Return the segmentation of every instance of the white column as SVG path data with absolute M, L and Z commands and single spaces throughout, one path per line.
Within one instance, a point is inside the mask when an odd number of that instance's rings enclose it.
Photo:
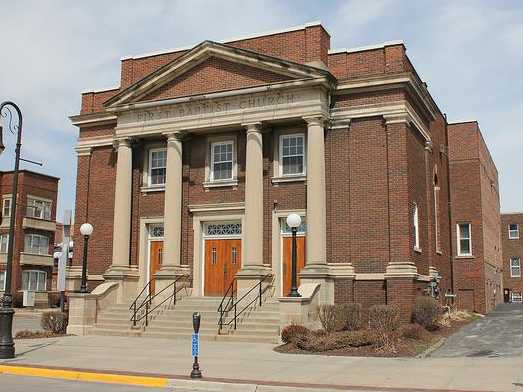
M 176 132 L 167 135 L 167 164 L 164 207 L 164 253 L 162 263 L 162 269 L 172 270 L 181 266 L 181 243 L 182 221 L 182 140 L 183 134 Z
M 112 267 L 129 267 L 130 251 L 131 204 L 132 192 L 131 188 L 132 182 L 132 150 L 129 139 L 119 139 L 117 142 L 117 154 L 116 177 L 114 211 L 113 236 L 113 252 Z
M 326 200 L 325 161 L 324 124 L 324 118 L 321 116 L 303 118 L 308 123 L 307 140 L 307 216 L 306 269 L 325 269 L 326 265 Z
M 243 268 L 263 268 L 263 146 L 261 128 L 261 123 L 254 123 L 252 124 L 247 124 L 246 159 L 245 200 L 245 215 L 243 232 L 244 234 L 244 261 Z

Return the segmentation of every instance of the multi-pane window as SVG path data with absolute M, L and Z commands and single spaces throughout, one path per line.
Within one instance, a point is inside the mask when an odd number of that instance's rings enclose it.
M 167 149 L 151 149 L 149 155 L 149 186 L 161 186 L 165 184 L 166 179 Z
M 46 220 L 51 220 L 51 208 L 52 204 L 50 201 L 32 198 L 28 197 L 27 201 L 27 205 L 26 216 L 28 217 Z
M 24 243 L 26 248 L 24 248 L 26 253 L 44 255 L 49 255 L 49 237 L 37 234 L 26 234 Z
M 413 239 L 414 249 L 416 250 L 420 250 L 419 226 L 419 209 L 416 203 L 414 204 L 413 217 Z
M 11 199 L 3 199 L 2 212 L 2 216 L 5 217 L 10 217 L 11 213 Z
M 294 134 L 290 135 L 282 135 L 280 138 L 280 159 L 281 175 L 284 176 L 301 175 L 305 174 L 305 138 L 304 134 Z
M 211 166 L 210 181 L 214 181 L 233 180 L 234 149 L 234 145 L 233 141 L 227 141 L 223 142 L 211 143 Z
M 511 302 L 515 303 L 519 303 L 523 302 L 522 293 L 518 291 L 516 291 L 511 293 Z
M 7 253 L 8 245 L 8 238 L 9 238 L 8 234 L 4 234 L 0 235 L 0 253 Z
M 518 224 L 509 224 L 509 239 L 519 239 L 519 228 Z
M 472 256 L 471 235 L 471 223 L 461 223 L 457 225 L 458 247 L 458 256 Z
M 4 271 L 0 271 L 0 290 L 5 291 L 5 276 L 6 272 Z
M 512 257 L 510 260 L 510 271 L 511 277 L 521 277 L 521 262 L 519 257 Z
M 46 291 L 46 284 L 47 276 L 46 272 L 42 271 L 32 270 L 22 271 L 22 290 L 35 291 Z

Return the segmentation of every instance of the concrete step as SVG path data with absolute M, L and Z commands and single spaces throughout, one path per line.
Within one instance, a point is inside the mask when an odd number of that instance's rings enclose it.
M 232 335 L 239 336 L 243 336 L 247 335 L 248 336 L 271 337 L 278 337 L 278 331 L 273 329 L 273 330 L 251 329 L 245 329 L 240 327 L 235 331 L 230 334 Z
M 143 331 L 139 330 L 125 329 L 110 329 L 97 327 L 93 327 L 89 332 L 88 330 L 88 335 L 109 336 L 120 336 L 137 337 L 142 335 Z
M 188 336 L 191 336 L 193 332 L 193 328 L 192 326 L 184 328 L 175 328 L 177 329 L 155 326 L 150 327 L 145 329 L 147 333 L 169 333 L 184 334 Z M 217 333 L 218 329 L 217 327 L 213 328 L 200 328 L 200 335 L 213 335 Z
M 129 329 L 133 326 L 132 325 L 131 323 L 112 323 L 114 324 L 108 323 L 96 323 L 94 327 L 97 328 L 105 329 L 118 330 L 125 329 Z
M 246 323 L 242 323 L 237 325 L 237 331 L 268 331 L 272 332 L 276 331 L 277 334 L 279 329 L 279 324 L 262 324 Z
M 228 335 L 217 335 L 216 338 L 217 341 L 227 341 L 240 342 L 263 343 L 270 343 L 275 344 L 279 343 L 279 337 L 273 337 L 253 335 L 243 335 L 232 334 Z
M 141 336 L 146 337 L 154 338 L 177 339 L 182 339 L 187 340 L 188 344 L 190 344 L 191 334 L 174 332 L 170 331 L 171 332 L 153 332 L 147 331 Z M 216 334 L 200 334 L 200 339 L 204 341 L 212 341 L 216 340 Z

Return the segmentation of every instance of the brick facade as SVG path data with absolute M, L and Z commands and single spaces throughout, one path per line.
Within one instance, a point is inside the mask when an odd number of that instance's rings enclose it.
M 460 308 L 486 313 L 502 301 L 502 271 L 499 188 L 497 170 L 476 121 L 463 123 L 449 124 L 449 144 L 452 212 L 452 233 L 454 252 L 455 287 L 457 296 L 457 303 Z M 472 236 L 472 255 L 459 256 L 457 246 L 457 226 L 461 223 L 470 223 Z
M 517 274 L 517 267 L 511 274 L 511 259 L 519 258 L 519 264 L 521 270 L 521 262 L 523 259 L 523 213 L 505 213 L 501 215 L 501 226 L 503 275 L 504 299 L 505 302 L 511 302 L 513 299 L 517 301 L 518 293 L 523 295 L 523 274 Z M 509 239 L 509 225 L 517 225 L 519 236 L 514 231 L 511 237 L 514 237 Z
M 440 273 L 440 293 L 452 291 L 452 276 L 449 211 L 449 169 L 446 121 L 413 68 L 402 42 L 359 51 L 330 52 L 330 38 L 321 25 L 291 31 L 230 42 L 226 46 L 244 49 L 283 60 L 327 69 L 336 86 L 375 78 L 409 77 L 418 92 L 404 86 L 346 89 L 330 96 L 332 111 L 369 110 L 399 103 L 412 109 L 416 120 L 406 121 L 380 113 L 354 116 L 344 126 L 327 126 L 325 130 L 325 159 L 327 207 L 327 263 L 352 263 L 356 274 L 354 279 L 334 279 L 334 300 L 339 303 L 358 302 L 366 308 L 374 304 L 391 303 L 399 304 L 406 320 L 416 296 L 423 295 L 434 270 Z M 190 134 L 183 142 L 182 207 L 182 265 L 193 266 L 194 233 L 193 218 L 188 206 L 243 202 L 245 198 L 245 131 L 237 127 Z M 92 146 L 88 153 L 82 153 L 78 160 L 76 219 L 77 225 L 89 220 L 95 228 L 89 252 L 89 274 L 102 274 L 111 266 L 116 165 L 117 154 L 111 145 Z M 144 101 L 159 100 L 243 89 L 255 86 L 292 81 L 291 77 L 222 59 L 211 57 L 145 96 Z M 273 212 L 305 209 L 307 205 L 306 181 L 273 182 L 278 135 L 286 130 L 307 133 L 307 125 L 302 119 L 284 122 L 268 122 L 263 124 L 263 250 L 264 263 L 269 266 L 273 261 Z M 165 145 L 165 138 L 155 137 L 133 138 L 132 201 L 130 255 L 129 266 L 140 266 L 147 261 L 140 259 L 140 220 L 147 218 L 162 218 L 164 211 L 164 192 L 147 192 L 143 180 L 148 147 L 156 144 Z M 105 102 L 154 72 L 159 72 L 191 51 L 174 52 L 122 60 L 121 89 L 82 94 L 81 115 L 103 112 Z M 225 188 L 208 188 L 204 186 L 208 138 L 231 134 L 236 142 L 237 185 Z M 100 125 L 80 124 L 79 141 L 113 136 L 116 121 Z M 412 263 L 418 272 L 416 277 L 385 277 L 390 263 Z M 420 249 L 414 249 L 413 211 L 416 204 L 419 212 Z M 75 252 L 73 265 L 80 266 L 82 252 Z M 435 187 L 439 188 L 437 204 L 435 200 Z M 419 128 L 425 129 L 427 133 L 424 137 Z
M 22 271 L 29 270 L 42 271 L 46 273 L 47 279 L 45 291 L 51 290 L 52 282 L 54 240 L 55 230 L 42 229 L 38 222 L 47 223 L 53 226 L 56 221 L 56 213 L 58 186 L 59 179 L 46 175 L 25 170 L 20 170 L 18 181 L 18 191 L 16 215 L 11 290 L 15 298 L 15 305 L 20 305 L 21 299 L 19 292 L 22 288 Z M 21 258 L 27 254 L 25 247 L 25 238 L 26 234 L 37 234 L 49 238 L 49 246 L 44 262 L 32 265 L 27 262 L 21 263 Z M 24 218 L 30 216 L 27 206 L 29 196 L 50 201 L 51 203 L 50 219 L 36 219 L 35 223 L 28 222 L 24 224 Z M 0 172 L 0 193 L 3 207 L 3 200 L 9 199 L 12 191 L 13 172 Z M 7 235 L 9 231 L 10 216 L 4 216 L 4 211 L 2 207 L 1 215 L 0 235 Z M 0 265 L 0 273 L 4 273 L 7 253 L 0 253 L 1 260 Z

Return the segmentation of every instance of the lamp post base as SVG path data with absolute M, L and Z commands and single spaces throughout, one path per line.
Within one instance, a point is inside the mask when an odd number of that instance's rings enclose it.
M 290 291 L 288 296 L 291 297 L 301 297 L 301 293 L 300 295 L 297 289 L 298 288 L 293 287 Z
M 4 296 L 2 305 L 0 308 L 0 359 L 10 359 L 15 357 L 15 346 L 12 335 L 12 327 L 13 321 L 14 311 L 11 306 L 11 300 Z

